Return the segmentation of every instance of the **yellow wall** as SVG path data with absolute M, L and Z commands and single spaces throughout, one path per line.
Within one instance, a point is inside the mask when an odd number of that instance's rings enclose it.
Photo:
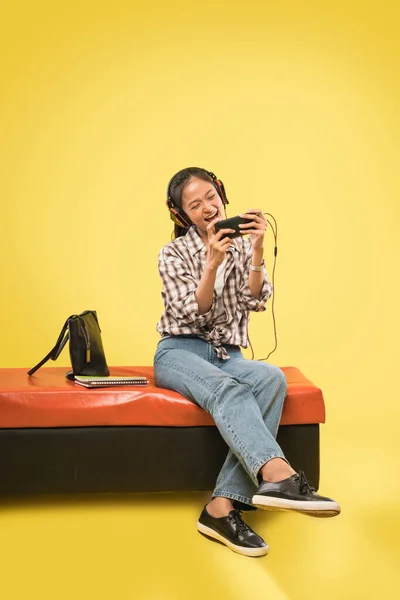
M 386 493 L 373 486 L 368 524 L 383 506 L 393 515 L 399 486 L 394 478 L 399 399 L 396 389 L 399 353 L 398 285 L 399 183 L 399 131 L 398 10 L 396 2 L 231 2 L 192 4 L 185 2 L 89 2 L 49 3 L 17 1 L 2 9 L 1 56 L 1 254 L 0 364 L 4 367 L 31 367 L 51 348 L 67 315 L 93 307 L 98 312 L 109 365 L 151 364 L 158 337 L 155 327 L 162 308 L 157 263 L 158 249 L 169 240 L 172 228 L 164 202 L 168 178 L 185 166 L 198 165 L 214 171 L 226 183 L 230 216 L 256 206 L 273 214 L 279 223 L 275 305 L 279 348 L 269 359 L 278 366 L 297 365 L 324 390 L 328 417 L 322 441 L 324 476 L 342 484 L 342 502 L 356 485 L 362 494 L 370 476 L 385 481 Z M 250 332 L 257 357 L 266 356 L 274 346 L 271 307 L 268 312 L 252 317 Z M 269 230 L 265 257 L 271 275 L 273 238 Z M 392 522 L 385 521 L 384 541 L 393 544 Z M 66 350 L 57 365 L 69 365 Z M 358 529 L 349 543 L 357 545 Z

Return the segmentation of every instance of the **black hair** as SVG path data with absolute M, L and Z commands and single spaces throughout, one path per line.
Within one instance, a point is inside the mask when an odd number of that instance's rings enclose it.
M 186 218 L 190 221 L 190 219 L 182 209 L 182 194 L 184 187 L 188 184 L 191 179 L 195 177 L 212 183 L 221 198 L 221 195 L 217 185 L 205 169 L 198 167 L 188 167 L 177 172 L 170 181 L 167 193 L 173 203 L 179 210 L 183 212 Z M 174 223 L 174 239 L 175 239 L 186 234 L 189 228 L 189 227 L 182 228 L 178 224 Z

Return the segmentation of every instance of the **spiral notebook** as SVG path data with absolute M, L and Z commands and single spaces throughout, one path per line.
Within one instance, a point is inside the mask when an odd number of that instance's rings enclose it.
M 149 381 L 146 377 L 140 376 L 74 376 L 75 383 L 88 388 L 102 387 L 121 386 L 125 385 L 134 386 L 143 386 L 148 385 Z

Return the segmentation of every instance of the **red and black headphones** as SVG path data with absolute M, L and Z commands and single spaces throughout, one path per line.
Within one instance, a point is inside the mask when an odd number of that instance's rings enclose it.
M 173 222 L 183 229 L 188 228 L 193 224 L 190 220 L 186 215 L 183 210 L 176 206 L 173 201 L 170 195 L 170 189 L 171 183 L 175 176 L 171 180 L 168 186 L 167 193 L 167 197 L 166 204 L 170 212 L 170 216 Z M 215 188 L 222 200 L 223 205 L 225 206 L 230 203 L 227 198 L 224 186 L 222 181 L 217 178 L 215 174 L 211 172 L 204 169 L 200 169 L 203 171 L 210 177 Z

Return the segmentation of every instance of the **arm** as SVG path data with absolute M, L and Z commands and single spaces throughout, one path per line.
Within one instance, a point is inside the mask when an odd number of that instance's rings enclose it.
M 199 284 L 195 294 L 198 305 L 199 314 L 207 313 L 211 308 L 214 292 L 216 275 L 218 268 L 226 257 L 226 253 L 232 241 L 228 238 L 221 239 L 224 233 L 234 231 L 230 229 L 224 229 L 215 234 L 214 226 L 216 219 L 207 226 L 208 243 L 207 258 L 207 262 L 205 267 Z
M 272 293 L 272 286 L 269 281 L 265 268 L 255 271 L 250 268 L 250 265 L 257 267 L 261 266 L 263 261 L 263 243 L 267 225 L 261 209 L 253 209 L 240 216 L 251 219 L 248 224 L 239 225 L 243 232 L 250 234 L 250 240 L 251 244 L 245 257 L 244 273 L 245 283 L 239 292 L 242 301 L 248 310 L 257 311 L 264 311 L 266 302 Z M 250 218 L 249 213 L 252 213 Z
M 249 273 L 248 282 L 249 288 L 253 297 L 260 299 L 261 295 L 261 291 L 263 286 L 265 275 L 264 268 L 260 271 L 254 271 L 249 268 Z M 254 266 L 258 266 L 262 264 L 263 260 L 263 248 L 259 249 L 253 250 L 251 264 Z
M 201 278 L 198 286 L 195 292 L 195 296 L 198 306 L 198 310 L 199 314 L 203 314 L 208 312 L 211 308 L 213 299 L 216 275 L 218 267 L 207 264 L 206 265 Z
M 245 252 L 245 257 L 243 273 L 244 282 L 238 293 L 239 302 L 244 305 L 247 310 L 257 312 L 261 312 L 266 310 L 265 304 L 272 294 L 273 288 L 270 282 L 265 267 L 261 271 L 255 272 L 250 269 L 251 264 L 256 265 L 254 256 L 250 244 L 246 241 Z M 259 291 L 258 295 L 254 295 L 254 287 L 251 286 L 251 279 L 254 274 L 258 278 L 257 285 Z M 257 265 L 261 264 L 262 260 L 260 260 Z
M 158 266 L 163 285 L 162 295 L 166 312 L 172 314 L 178 325 L 201 328 L 211 322 L 213 313 L 215 278 L 218 267 L 226 257 L 226 252 L 231 242 L 229 238 L 220 239 L 223 234 L 232 230 L 222 230 L 215 235 L 213 229 L 214 221 L 208 226 L 208 241 L 207 262 L 202 274 L 200 281 L 197 281 L 191 268 L 173 245 L 168 244 L 160 251 Z
M 213 314 L 212 300 L 207 312 L 200 313 L 195 293 L 200 282 L 196 281 L 190 267 L 179 254 L 174 247 L 168 245 L 161 250 L 159 255 L 158 264 L 159 273 L 163 284 L 162 295 L 165 311 L 171 315 L 179 326 L 193 327 L 201 328 L 211 321 Z

